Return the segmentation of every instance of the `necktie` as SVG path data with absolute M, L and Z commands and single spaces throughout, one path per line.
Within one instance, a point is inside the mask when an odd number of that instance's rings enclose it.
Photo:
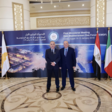
M 67 49 L 65 49 L 65 56 L 67 56 Z
M 54 50 L 52 48 L 52 53 L 54 53 Z

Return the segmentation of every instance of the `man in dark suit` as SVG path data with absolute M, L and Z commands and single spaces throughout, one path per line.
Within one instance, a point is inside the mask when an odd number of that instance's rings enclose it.
M 60 56 L 59 49 L 58 51 L 55 47 L 55 43 L 56 42 L 52 41 L 50 43 L 50 49 L 47 49 L 46 52 L 45 56 L 47 63 L 47 73 L 48 77 L 47 82 L 47 92 L 49 92 L 51 84 L 51 80 L 52 72 L 55 76 L 55 80 L 56 88 L 56 92 L 60 91 L 59 90 L 59 72 L 58 74 L 59 70 L 59 66 L 58 63 L 59 65 Z
M 75 91 L 74 84 L 74 70 L 76 66 L 76 59 L 74 49 L 69 47 L 69 45 L 68 41 L 64 41 L 64 49 L 63 47 L 60 51 L 60 68 L 62 72 L 62 86 L 61 90 L 65 90 L 64 89 L 66 85 L 66 76 L 67 70 L 68 70 L 70 82 L 72 90 Z

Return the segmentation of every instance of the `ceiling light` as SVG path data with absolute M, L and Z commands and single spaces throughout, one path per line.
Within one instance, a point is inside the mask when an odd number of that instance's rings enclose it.
M 70 7 L 69 3 L 68 6 L 69 7 Z
M 81 5 L 84 6 L 84 4 Z
M 44 7 L 41 6 L 40 8 L 42 9 Z
M 54 5 L 54 8 L 56 8 L 56 5 Z

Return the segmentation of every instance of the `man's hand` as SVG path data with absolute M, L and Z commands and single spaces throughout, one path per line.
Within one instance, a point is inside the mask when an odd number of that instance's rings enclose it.
M 51 62 L 51 65 L 54 66 L 55 66 L 55 62 Z
M 74 65 L 73 67 L 74 71 L 76 67 Z
M 60 66 L 59 69 L 62 69 Z

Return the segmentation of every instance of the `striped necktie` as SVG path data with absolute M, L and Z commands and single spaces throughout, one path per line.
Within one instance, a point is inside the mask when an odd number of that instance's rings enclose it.
M 65 49 L 65 56 L 67 56 L 67 49 Z

